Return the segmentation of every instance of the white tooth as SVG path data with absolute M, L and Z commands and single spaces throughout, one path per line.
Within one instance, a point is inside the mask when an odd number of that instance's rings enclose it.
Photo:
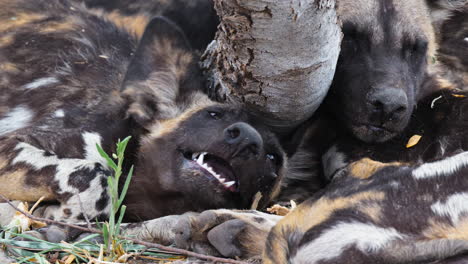
M 192 156 L 192 160 L 196 160 L 199 154 L 197 153 L 193 153 Z
M 218 178 L 221 183 L 225 183 L 225 179 L 223 177 L 222 179 L 220 175 Z
M 206 153 L 207 152 L 202 152 L 201 154 L 200 152 L 199 158 L 198 156 L 197 162 L 202 165 L 203 163 L 204 157 Z
M 225 186 L 228 188 L 234 185 L 235 183 L 235 181 L 231 181 L 224 183 L 224 187 Z
M 208 171 L 213 175 L 215 175 L 216 174 L 212 168 L 210 167 L 208 167 Z

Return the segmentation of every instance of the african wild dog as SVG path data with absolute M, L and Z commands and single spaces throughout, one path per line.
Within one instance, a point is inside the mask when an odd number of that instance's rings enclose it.
M 180 220 L 176 227 L 176 241 L 180 246 L 200 249 L 199 243 L 205 245 L 202 250 L 230 257 L 238 256 L 249 257 L 259 256 L 267 241 L 263 257 L 273 263 L 286 263 L 285 259 L 292 260 L 294 256 L 302 256 L 295 259 L 298 263 L 322 263 L 312 261 L 312 254 L 322 256 L 323 263 L 348 263 L 420 263 L 415 261 L 442 259 L 454 255 L 459 250 L 468 250 L 468 244 L 460 243 L 456 239 L 468 240 L 464 232 L 465 217 L 468 213 L 467 204 L 468 182 L 465 177 L 468 172 L 468 139 L 465 135 L 468 124 L 468 93 L 444 89 L 430 95 L 419 102 L 417 110 L 409 125 L 399 138 L 376 144 L 364 144 L 352 138 L 342 138 L 334 143 L 323 158 L 336 159 L 332 162 L 322 162 L 323 170 L 329 173 L 330 183 L 324 188 L 313 193 L 308 200 L 302 203 L 282 220 L 278 217 L 254 211 L 213 210 L 204 212 L 198 216 Z M 372 244 L 374 240 L 365 240 L 368 231 L 384 232 L 394 230 L 409 242 L 391 240 L 383 240 L 382 244 Z M 423 135 L 414 147 L 406 148 L 407 141 L 412 135 Z M 356 229 L 350 234 L 336 226 L 340 223 L 352 223 L 345 228 Z M 311 138 L 321 135 L 312 130 Z M 375 234 L 372 239 L 380 238 Z M 326 255 L 319 255 L 320 250 Z M 411 249 L 412 242 L 416 246 Z M 218 242 L 224 238 L 224 243 Z M 303 260 L 309 258 L 309 262 Z
M 468 243 L 457 239 L 466 240 L 465 221 L 468 185 L 463 176 L 468 170 L 468 140 L 464 137 L 468 104 L 465 93 L 451 89 L 452 85 L 431 74 L 433 65 L 428 65 L 435 53 L 435 39 L 427 7 L 423 1 L 377 0 L 347 1 L 338 0 L 338 10 L 343 22 L 344 39 L 333 86 L 325 104 L 307 126 L 306 141 L 288 163 L 301 173 L 302 184 L 312 181 L 322 189 L 326 183 L 315 176 L 325 174 L 332 182 L 315 194 L 277 224 L 280 218 L 253 211 L 236 211 L 214 210 L 180 221 L 176 228 L 177 242 L 181 246 L 231 257 L 237 256 L 248 257 L 260 255 L 263 248 L 264 263 L 418 263 L 445 259 L 468 249 Z M 423 135 L 418 144 L 408 149 L 405 145 L 413 135 Z
M 212 208 L 249 208 L 255 195 L 261 193 L 260 206 L 265 205 L 277 192 L 285 166 L 284 154 L 274 135 L 238 105 L 220 104 L 210 100 L 203 93 L 202 79 L 194 56 L 183 33 L 174 23 L 163 17 L 151 19 L 144 15 L 137 15 L 130 21 L 125 17 L 88 10 L 79 4 L 63 0 L 50 0 L 38 1 L 19 0 L 15 1 L 0 1 L 0 121 L 0 193 L 11 199 L 35 201 L 44 196 L 46 201 L 57 204 L 47 206 L 43 214 L 47 217 L 71 221 L 82 220 L 85 214 L 90 218 L 107 216 L 109 205 L 106 179 L 111 171 L 95 149 L 98 143 L 108 152 L 115 152 L 115 141 L 129 135 L 133 136 L 127 154 L 125 167 L 135 163 L 135 174 L 125 202 L 129 218 L 137 220 Z
M 282 199 L 292 198 L 302 200 L 327 184 L 327 177 L 309 177 L 323 172 L 322 156 L 333 141 L 341 137 L 349 138 L 358 144 L 384 142 L 401 136 L 408 124 L 418 101 L 434 91 L 444 88 L 448 88 L 453 85 L 440 75 L 442 67 L 434 62 L 437 45 L 429 9 L 424 0 L 411 1 L 397 0 L 384 1 L 380 0 L 337 0 L 337 11 L 342 22 L 344 36 L 333 82 L 324 103 L 306 126 L 308 130 L 314 130 L 314 137 L 308 136 L 309 140 L 304 140 L 304 151 L 299 151 L 290 161 L 290 168 L 293 172 L 284 181 L 285 186 Z M 334 162 L 343 163 L 338 159 L 333 159 Z
M 334 79 L 328 95 L 325 101 L 328 110 L 356 137 L 365 142 L 384 142 L 399 134 L 407 125 L 417 101 L 432 91 L 421 88 L 428 72 L 428 63 L 431 62 L 436 50 L 435 36 L 428 14 L 428 8 L 423 0 L 408 1 L 400 0 L 390 0 L 386 1 L 376 0 L 337 0 L 337 11 L 342 23 L 344 37 Z

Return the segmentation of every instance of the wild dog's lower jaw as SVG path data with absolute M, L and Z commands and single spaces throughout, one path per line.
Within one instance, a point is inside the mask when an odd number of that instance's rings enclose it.
M 202 171 L 204 175 L 208 175 L 209 177 L 217 180 L 219 184 L 229 191 L 234 192 L 238 190 L 239 183 L 234 173 L 233 168 L 229 164 L 229 163 L 220 157 L 214 155 L 207 152 L 196 152 L 192 153 L 184 153 L 185 158 L 189 159 L 192 167 L 197 168 Z

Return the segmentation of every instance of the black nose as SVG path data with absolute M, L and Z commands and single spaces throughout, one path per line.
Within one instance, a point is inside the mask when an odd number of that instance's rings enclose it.
M 258 131 L 247 123 L 240 122 L 231 125 L 224 130 L 224 134 L 225 142 L 232 146 L 234 151 L 233 156 L 240 154 L 254 155 L 258 155 L 260 150 L 263 146 L 263 141 L 261 136 Z
M 382 123 L 400 118 L 404 114 L 408 107 L 408 100 L 406 94 L 403 90 L 399 89 L 392 88 L 388 88 L 374 93 L 369 97 L 370 104 L 373 112 L 378 114 L 380 116 Z

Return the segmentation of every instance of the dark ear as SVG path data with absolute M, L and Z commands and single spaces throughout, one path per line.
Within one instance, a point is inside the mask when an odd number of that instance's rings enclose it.
M 169 118 L 177 111 L 176 101 L 180 93 L 180 88 L 187 78 L 192 78 L 190 73 L 194 71 L 193 67 L 197 68 L 196 62 L 189 45 L 182 30 L 175 24 L 166 18 L 162 17 L 155 17 L 149 22 L 141 39 L 137 49 L 127 69 L 127 72 L 123 82 L 122 93 L 128 104 L 127 116 L 143 127 L 147 126 L 154 120 L 158 118 L 164 119 Z

